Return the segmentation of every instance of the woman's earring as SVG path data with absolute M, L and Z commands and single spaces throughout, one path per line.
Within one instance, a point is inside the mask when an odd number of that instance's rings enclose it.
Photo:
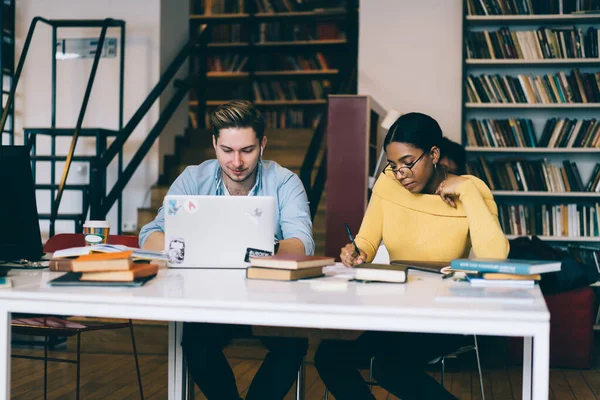
M 437 163 L 434 163 L 434 170 L 437 170 Z

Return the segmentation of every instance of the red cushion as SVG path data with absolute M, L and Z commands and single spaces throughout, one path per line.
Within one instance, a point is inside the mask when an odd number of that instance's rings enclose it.
M 594 336 L 593 325 L 596 314 L 595 305 L 595 294 L 592 288 L 587 287 L 544 297 L 551 316 L 550 329 L 550 363 L 552 367 L 585 368 L 590 368 L 592 364 L 592 352 L 594 347 L 593 340 Z M 510 360 L 516 363 L 522 362 L 523 343 L 522 338 L 510 338 L 509 345 Z

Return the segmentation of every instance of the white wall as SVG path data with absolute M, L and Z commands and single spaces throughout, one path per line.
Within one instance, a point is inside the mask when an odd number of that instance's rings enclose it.
M 358 93 L 370 95 L 387 109 L 394 108 L 404 113 L 414 111 L 422 112 L 430 115 L 440 123 L 445 135 L 454 140 L 460 141 L 461 122 L 462 28 L 462 0 L 362 0 L 360 6 Z
M 157 82 L 166 57 L 171 57 L 171 46 L 179 48 L 179 43 L 172 44 L 173 36 L 161 34 L 161 9 L 168 0 L 18 0 L 16 11 L 16 56 L 18 60 L 33 16 L 41 16 L 51 19 L 103 19 L 109 17 L 126 20 L 124 120 L 125 125 Z M 23 127 L 49 127 L 51 111 L 51 28 L 40 25 L 32 43 L 17 93 L 15 124 L 17 145 L 23 141 Z M 119 58 L 101 58 L 84 123 L 84 127 L 118 128 L 118 98 Z M 93 59 L 57 61 L 57 127 L 74 127 L 76 122 Z M 149 188 L 157 181 L 159 164 L 158 142 L 157 142 L 132 178 L 124 193 L 123 222 L 129 226 L 136 226 L 137 208 L 149 203 Z M 159 107 L 168 99 L 164 96 L 153 107 L 130 137 L 125 147 L 124 161 L 126 165 L 158 118 Z M 65 192 L 60 212 L 79 212 L 81 207 L 81 195 L 77 192 Z M 60 28 L 57 37 L 97 37 L 101 29 Z M 88 175 L 84 164 L 74 163 L 68 178 L 69 183 L 87 183 Z M 50 211 L 50 201 L 48 192 L 39 192 L 38 197 L 38 209 L 42 214 Z M 50 183 L 49 164 L 38 163 L 37 182 Z M 93 140 L 80 140 L 76 154 L 92 154 L 95 148 Z M 50 140 L 38 140 L 38 154 L 50 154 Z M 58 154 L 66 154 L 70 144 L 70 138 L 57 142 Z M 109 190 L 116 179 L 116 161 L 109 167 L 108 184 Z M 57 231 L 73 232 L 73 224 L 70 222 L 57 222 Z M 187 10 L 187 0 L 170 0 L 171 6 Z M 107 217 L 116 228 L 116 206 Z M 107 37 L 119 37 L 119 29 L 109 29 Z M 187 26 L 187 13 L 185 19 L 177 24 L 170 18 L 169 25 Z M 58 164 L 56 179 L 58 183 L 62 172 L 62 165 Z M 47 223 L 42 225 L 43 230 L 47 229 Z
M 188 24 L 189 18 L 189 0 L 161 0 L 160 23 L 161 46 L 160 63 L 161 75 L 180 51 L 188 40 L 189 36 Z M 161 134 L 159 142 L 159 171 L 163 174 L 163 163 L 165 154 L 173 154 L 175 150 L 174 145 L 175 137 L 183 135 L 187 126 L 188 111 L 187 96 L 186 96 Z M 162 110 L 172 96 L 174 91 L 173 85 L 169 85 L 161 98 L 160 109 Z M 186 61 L 177 74 L 176 78 L 183 79 L 188 76 L 189 70 L 189 63 Z

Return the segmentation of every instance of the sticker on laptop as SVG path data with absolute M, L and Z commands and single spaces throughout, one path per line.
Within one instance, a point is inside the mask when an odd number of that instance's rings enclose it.
M 188 200 L 185 200 L 184 207 L 187 212 L 192 214 L 197 212 L 198 210 L 199 205 L 197 200 L 190 199 L 186 199 Z
M 244 260 L 246 262 L 250 262 L 249 258 L 252 257 L 260 257 L 271 256 L 273 253 L 270 251 L 263 250 L 251 248 L 247 248 L 246 253 Z
M 173 264 L 179 264 L 183 263 L 185 256 L 185 242 L 183 238 L 179 237 L 173 237 L 169 242 L 168 251 L 167 249 L 168 258 L 169 262 Z
M 182 207 L 182 205 L 178 203 L 179 202 L 175 199 L 169 199 L 167 205 L 167 215 L 173 215 L 171 216 L 177 215 L 180 210 Z
M 259 208 L 255 208 L 251 214 L 247 212 L 245 214 L 248 219 L 256 225 L 260 224 L 259 223 L 259 220 L 261 217 L 263 213 L 263 211 Z

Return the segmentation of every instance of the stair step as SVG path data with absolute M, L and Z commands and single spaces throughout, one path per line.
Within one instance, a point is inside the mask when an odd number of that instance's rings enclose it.
M 31 160 L 40 161 L 66 161 L 67 157 L 66 155 L 57 155 L 53 156 L 49 155 L 34 155 L 36 156 L 31 156 Z M 86 162 L 90 162 L 95 160 L 97 156 L 73 156 L 71 161 Z
M 59 213 L 56 217 L 57 220 L 79 220 L 83 219 L 83 214 L 61 214 Z M 38 218 L 44 220 L 48 220 L 51 218 L 51 214 L 38 214 Z
M 73 136 L 76 128 L 24 128 L 24 132 L 26 136 L 33 135 L 67 136 Z M 81 128 L 79 134 L 80 137 L 94 137 L 99 134 L 103 136 L 117 136 L 119 133 L 119 131 L 102 128 Z
M 64 187 L 65 190 L 87 190 L 88 186 L 87 184 L 66 184 Z M 53 189 L 57 190 L 60 186 L 57 184 L 35 184 L 35 188 L 38 190 L 49 190 Z
M 153 221 L 157 214 L 157 210 L 152 209 L 148 208 L 138 208 L 138 215 L 137 222 L 138 230 L 140 230 L 143 226 L 152 221 Z
M 264 155 L 264 159 L 274 161 L 287 168 L 300 168 L 304 160 L 304 151 L 302 151 L 291 149 L 276 149 L 266 148 Z M 181 164 L 190 165 L 198 164 L 208 159 L 214 158 L 214 150 L 194 150 L 190 149 L 182 154 L 180 161 Z
M 265 135 L 267 138 L 267 145 L 266 150 L 277 148 L 285 149 L 290 148 L 295 148 L 304 150 L 305 152 L 312 138 L 313 131 L 309 129 L 270 129 L 265 131 Z M 190 148 L 204 149 L 205 148 L 212 150 L 212 145 L 210 139 L 211 132 L 207 130 L 194 130 L 188 132 L 188 135 Z M 204 146 L 208 143 L 207 147 Z
M 167 186 L 154 186 L 151 190 L 151 208 L 154 209 L 158 210 L 159 207 L 162 206 L 163 201 L 165 196 L 167 195 L 169 187 Z

